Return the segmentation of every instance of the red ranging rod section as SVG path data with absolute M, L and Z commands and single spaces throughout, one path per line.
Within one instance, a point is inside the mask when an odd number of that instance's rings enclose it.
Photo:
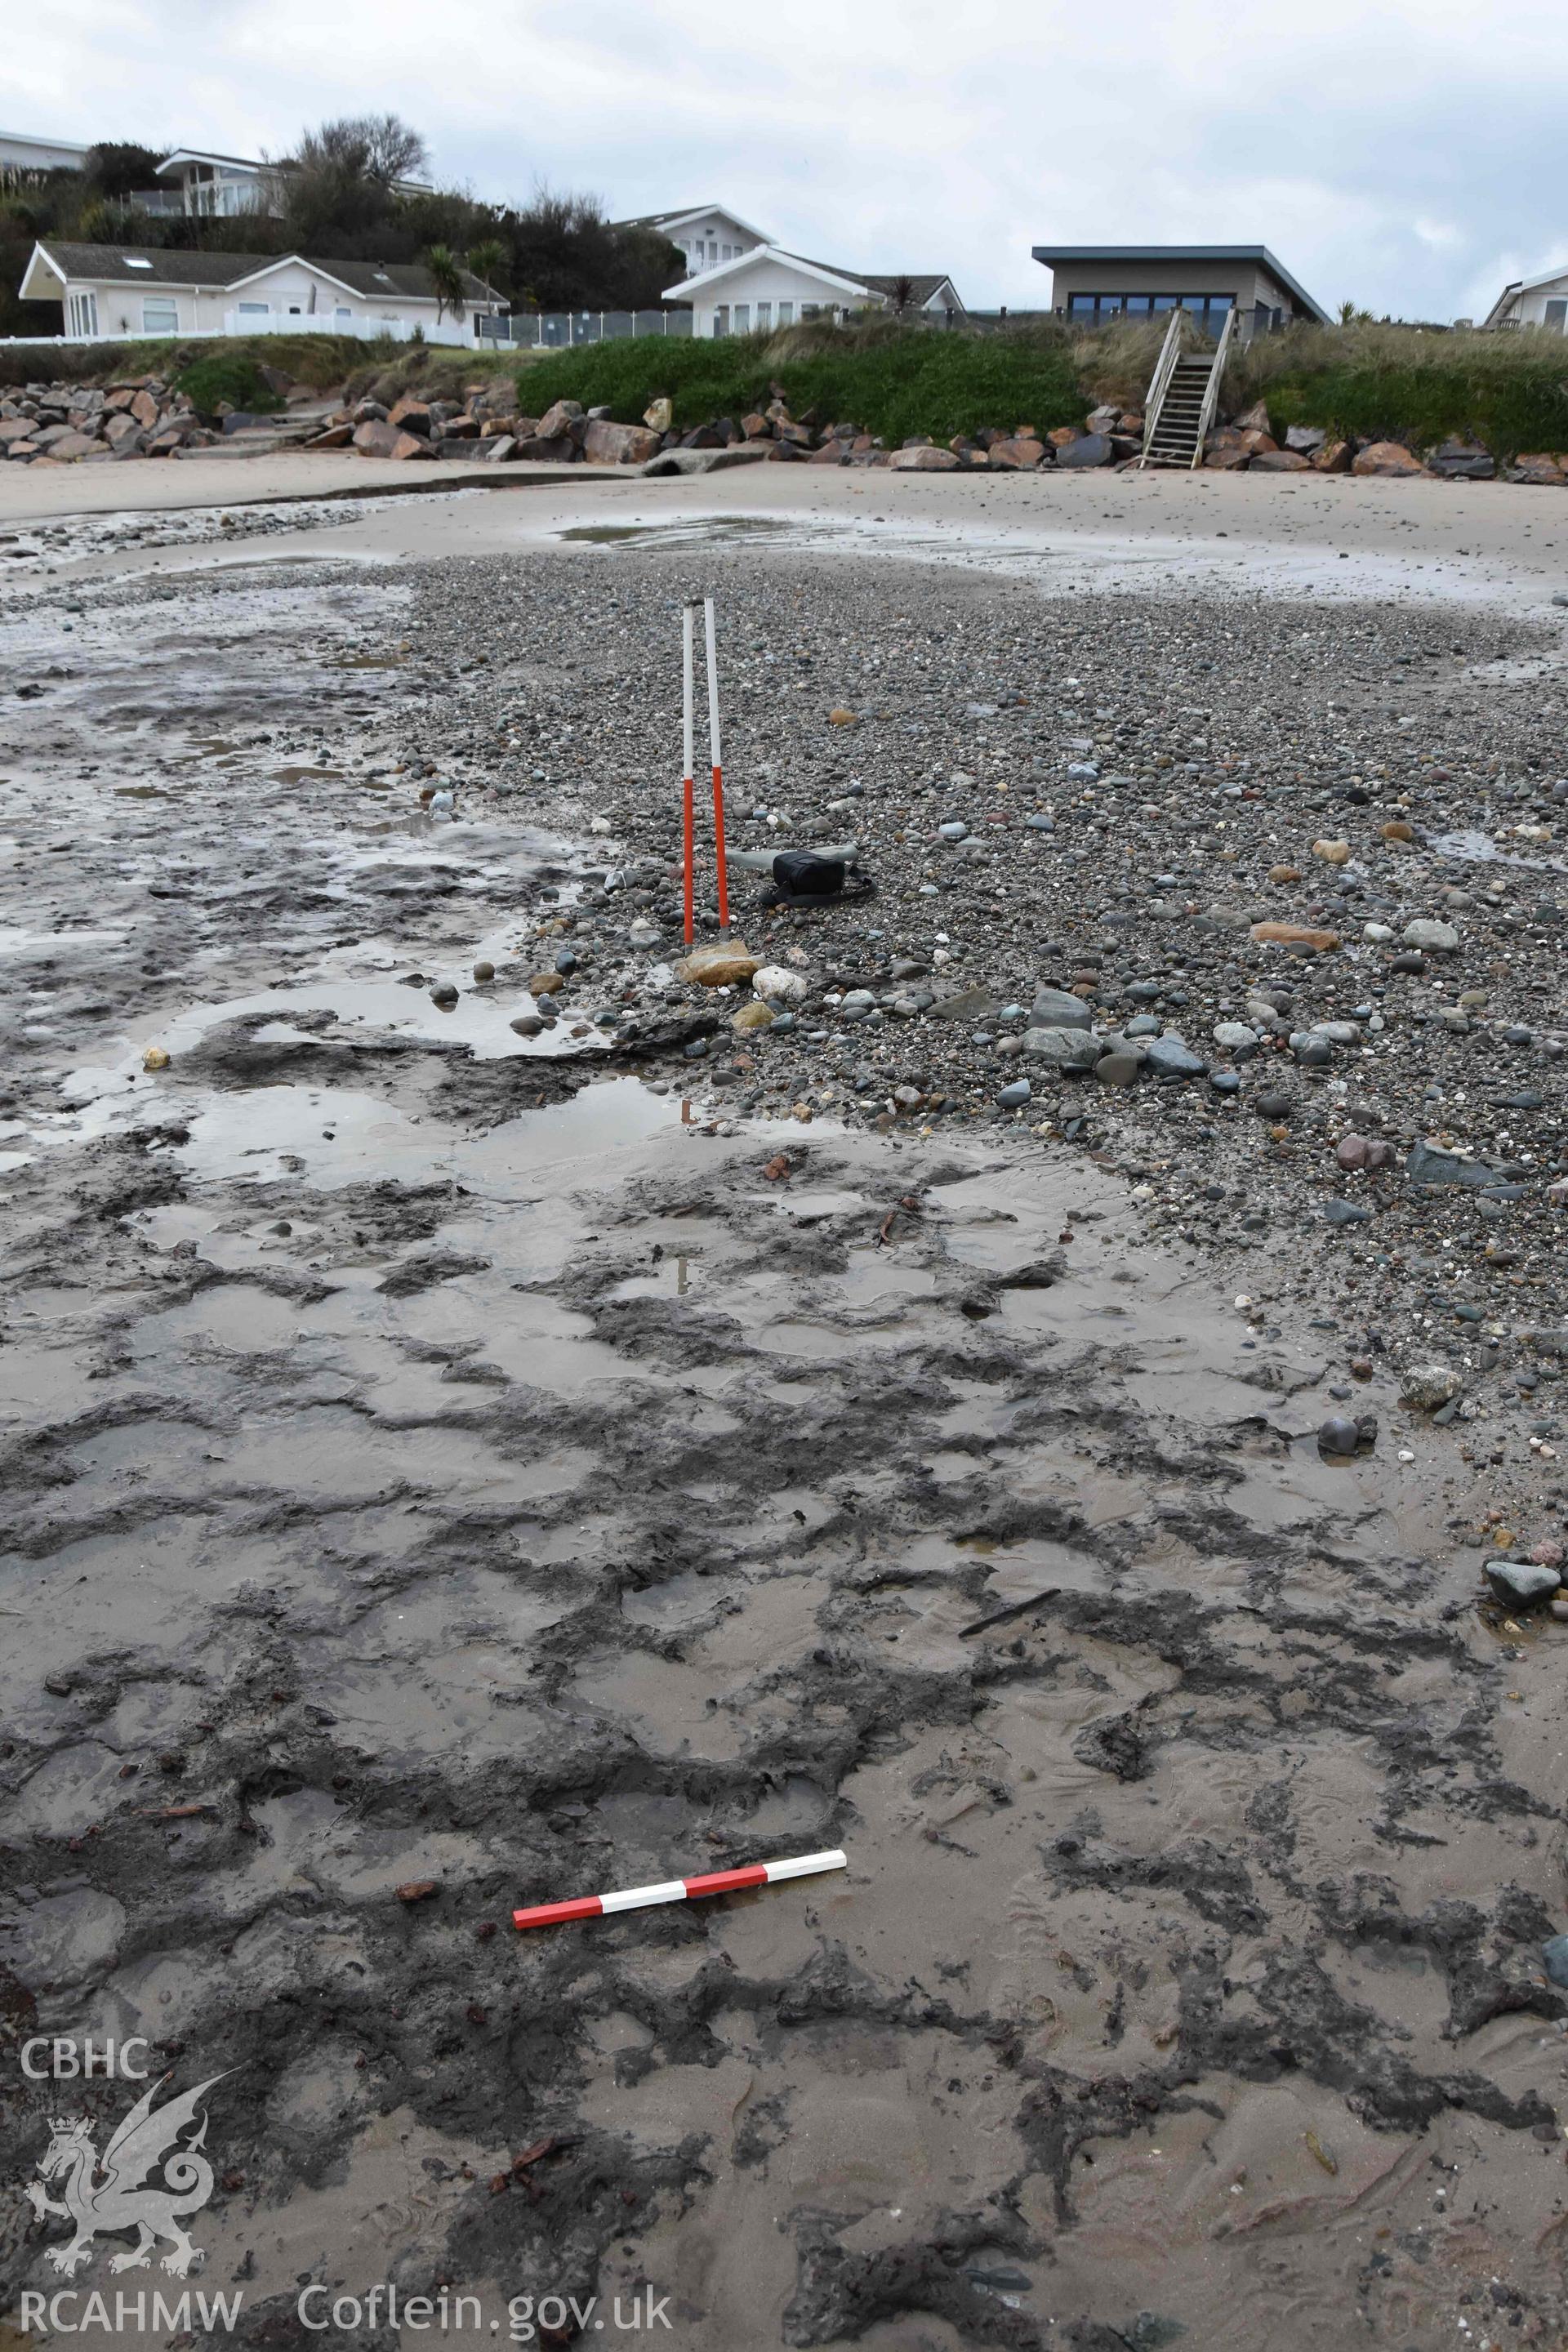
M 602 1895 L 514 1909 L 513 1923 L 520 1929 L 566 1923 L 660 1905 L 716 1895 L 847 1867 L 847 1857 L 842 1850 L 833 1850 Z
M 719 695 L 716 659 L 715 610 L 712 598 L 704 599 L 705 641 L 709 698 L 710 749 L 716 852 L 718 906 L 721 929 L 728 930 L 729 922 Z

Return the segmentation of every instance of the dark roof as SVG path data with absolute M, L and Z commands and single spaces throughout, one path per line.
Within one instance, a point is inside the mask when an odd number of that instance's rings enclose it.
M 227 288 L 293 258 L 366 299 L 391 292 L 413 299 L 435 299 L 435 288 L 428 270 L 420 264 L 338 260 L 304 255 L 264 255 L 109 247 L 62 243 L 47 238 L 40 240 L 41 250 L 70 278 L 108 280 L 126 285 Z M 500 300 L 496 291 L 468 271 L 462 273 L 468 299 Z M 150 268 L 132 267 L 136 261 L 150 264 Z
M 959 300 L 950 273 L 879 273 L 847 272 L 842 274 L 857 277 L 860 283 L 892 299 L 902 278 L 910 288 L 910 300 L 921 307 L 944 285 L 952 288 L 955 303 Z
M 1235 262 L 1259 265 L 1319 322 L 1328 323 L 1328 315 L 1263 245 L 1150 245 L 1146 246 L 1037 246 L 1032 248 L 1033 259 L 1046 266 L 1079 263 L 1137 263 Z
M 128 284 L 226 287 L 266 266 L 279 257 L 120 247 L 60 242 L 47 237 L 40 240 L 41 249 L 68 278 L 106 279 Z M 132 262 L 150 263 L 151 268 L 132 267 Z
M 832 263 L 794 252 L 781 247 L 770 246 L 767 249 L 785 260 L 793 260 L 855 286 L 860 286 L 891 298 L 901 276 L 907 278 L 911 290 L 910 299 L 921 305 L 942 286 L 953 284 L 948 273 L 872 273 L 836 262 Z M 717 265 L 722 268 L 736 268 L 755 257 L 750 254 L 738 257 L 733 263 Z

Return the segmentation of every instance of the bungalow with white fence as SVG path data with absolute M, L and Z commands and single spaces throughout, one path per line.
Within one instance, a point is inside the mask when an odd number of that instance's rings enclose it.
M 834 322 L 862 311 L 893 311 L 953 325 L 967 315 L 950 277 L 944 274 L 867 273 L 819 263 L 764 242 L 729 260 L 711 265 L 665 291 L 665 300 L 679 299 L 692 305 L 694 338 L 705 338 L 773 330 L 816 318 Z
M 504 309 L 503 297 L 474 275 L 464 271 L 464 316 L 459 319 L 440 304 L 429 271 L 420 265 L 89 246 L 48 241 L 36 244 L 19 289 L 23 299 L 60 304 L 67 340 L 89 341 L 155 337 L 325 332 L 367 339 L 410 340 L 418 330 L 427 342 L 470 348 L 479 340 L 477 321 Z

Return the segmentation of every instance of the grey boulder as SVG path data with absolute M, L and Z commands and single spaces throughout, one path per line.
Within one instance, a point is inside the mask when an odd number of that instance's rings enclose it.
M 1100 1049 L 1098 1039 L 1080 1031 L 1069 1031 L 1054 1027 L 1039 1026 L 1026 1029 L 1023 1040 L 1024 1052 L 1031 1056 L 1064 1072 L 1093 1070 L 1100 1058 Z
M 1030 1016 L 1030 1026 L 1047 1029 L 1089 1031 L 1092 1027 L 1092 1015 L 1089 1006 L 1080 998 L 1067 992 L 1049 988 L 1037 990 Z
M 1178 1035 L 1167 1034 L 1147 1042 L 1145 1049 L 1146 1066 L 1158 1077 L 1186 1079 L 1205 1076 L 1208 1066 L 1204 1058 L 1192 1050 Z

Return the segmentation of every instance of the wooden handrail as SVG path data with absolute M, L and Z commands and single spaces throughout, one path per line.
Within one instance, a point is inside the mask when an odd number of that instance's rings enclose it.
M 1179 306 L 1173 310 L 1146 403 L 1143 446 L 1138 462 L 1140 469 L 1145 468 L 1163 405 L 1181 352 L 1183 321 L 1185 314 Z
M 1195 469 L 1202 464 L 1205 442 L 1213 424 L 1237 313 L 1234 303 L 1226 314 L 1205 392 L 1192 461 L 1192 468 Z

